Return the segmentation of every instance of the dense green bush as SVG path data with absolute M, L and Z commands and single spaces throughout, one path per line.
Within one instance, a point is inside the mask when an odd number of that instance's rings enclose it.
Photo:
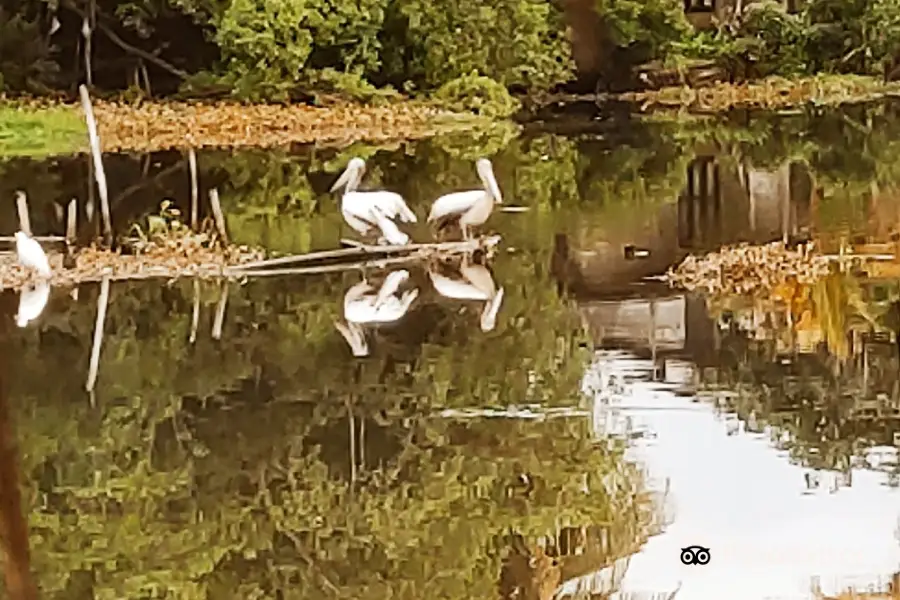
M 439 105 L 450 110 L 473 112 L 480 115 L 490 117 L 508 117 L 520 108 L 520 103 L 512 97 L 504 86 L 491 78 L 478 75 L 476 71 L 471 74 L 454 79 L 441 86 L 435 93 L 434 98 Z
M 677 50 L 684 55 L 718 59 L 733 72 L 742 70 L 742 75 L 759 76 L 775 74 L 788 76 L 823 72 L 873 74 L 881 73 L 883 62 L 900 51 L 900 3 L 895 0 L 809 0 L 800 12 L 788 14 L 780 2 L 770 0 L 751 6 L 741 18 L 722 26 L 720 31 L 695 33 L 674 44 Z

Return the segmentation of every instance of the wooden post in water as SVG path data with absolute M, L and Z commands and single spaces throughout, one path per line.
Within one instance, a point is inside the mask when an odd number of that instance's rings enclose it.
M 88 130 L 95 176 L 100 196 L 102 220 L 103 219 L 104 234 L 107 238 L 107 242 L 111 242 L 112 231 L 107 181 L 102 161 L 102 156 L 99 136 L 91 102 L 86 86 L 82 84 L 78 86 Z
M 37 588 L 31 573 L 30 556 L 27 521 L 23 512 L 20 485 L 19 458 L 17 441 L 7 395 L 8 351 L 7 339 L 10 319 L 6 316 L 12 314 L 13 306 L 10 300 L 16 296 L 8 295 L 2 300 L 10 305 L 0 310 L 0 391 L 0 535 L 4 557 L 4 569 L 5 585 L 8 597 L 13 600 L 35 600 L 37 596 Z
M 352 405 L 347 401 L 348 422 L 349 428 L 349 443 L 350 469 L 351 485 L 357 481 L 357 463 L 356 440 L 356 434 L 355 417 Z
M 227 280 L 224 280 L 221 285 L 221 290 L 220 297 L 218 302 L 215 316 L 211 334 L 213 339 L 217 340 L 221 339 L 228 296 L 229 284 Z
M 191 205 L 190 224 L 192 229 L 196 231 L 198 226 L 198 206 L 199 202 L 198 195 L 198 185 L 197 162 L 195 150 L 190 147 L 188 156 L 189 164 L 191 188 Z
M 66 239 L 67 246 L 73 244 L 77 235 L 77 198 L 72 198 L 69 203 L 67 208 Z
M 107 273 L 103 278 L 100 285 L 100 293 L 98 299 L 97 317 L 96 318 L 93 342 L 90 360 L 88 376 L 85 389 L 89 392 L 93 392 L 97 377 L 103 335 L 110 288 L 110 275 Z
M 217 230 L 224 246 L 228 244 L 228 237 L 225 219 L 221 208 L 218 191 L 215 187 L 209 191 L 210 206 L 215 220 Z
M 30 237 L 32 234 L 28 205 L 26 193 L 19 189 L 16 193 L 17 210 L 20 230 L 29 235 Z
M 189 341 L 192 345 L 196 342 L 197 332 L 199 323 L 200 305 L 200 290 L 199 279 L 195 277 L 193 281 L 193 302 L 192 321 Z

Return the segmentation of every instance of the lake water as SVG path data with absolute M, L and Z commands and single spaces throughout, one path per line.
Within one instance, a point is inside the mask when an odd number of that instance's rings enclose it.
M 30 553 L 12 532 L 7 548 L 14 561 L 28 562 L 44 597 L 74 599 L 519 598 L 583 597 L 708 599 L 819 598 L 846 590 L 884 592 L 900 568 L 899 364 L 892 336 L 891 302 L 900 298 L 900 273 L 888 262 L 835 279 L 841 301 L 813 307 L 816 323 L 798 329 L 735 298 L 731 324 L 722 322 L 702 297 L 670 289 L 654 278 L 686 256 L 742 241 L 815 239 L 827 253 L 847 243 L 887 246 L 900 229 L 900 121 L 892 105 L 776 116 L 740 115 L 726 122 L 622 123 L 588 107 L 576 118 L 531 125 L 521 135 L 507 128 L 379 148 L 198 151 L 200 197 L 218 188 L 232 240 L 282 253 L 332 248 L 350 234 L 328 189 L 351 155 L 369 161 L 364 186 L 401 192 L 421 220 L 407 230 L 417 242 L 431 237 L 423 221 L 432 200 L 445 192 L 478 186 L 473 159 L 490 155 L 506 203 L 528 211 L 494 213 L 482 231 L 503 237 L 485 272 L 502 298 L 448 299 L 425 264 L 409 266 L 399 294 L 418 290 L 407 312 L 393 323 L 350 325 L 345 317 L 346 294 L 364 279 L 361 272 L 257 278 L 224 286 L 216 282 L 112 283 L 93 385 L 90 373 L 100 286 L 52 291 L 47 307 L 26 327 L 16 328 L 17 293 L 0 294 L 6 332 L 1 372 L 8 392 L 1 434 L 17 436 L 15 459 L 0 458 L 4 478 L 18 463 Z M 99 232 L 97 201 L 89 197 L 87 157 L 0 161 L 0 228 L 15 230 L 15 190 L 28 192 L 35 234 L 61 233 L 69 200 L 78 199 L 81 239 Z M 187 215 L 191 190 L 183 153 L 106 157 L 114 226 L 125 235 L 169 198 Z M 682 549 L 708 547 L 708 565 L 683 565 Z M 15 528 L 15 508 L 4 501 L 3 528 Z M 364 275 L 377 289 L 389 273 L 370 269 Z M 495 324 L 482 317 L 494 301 Z

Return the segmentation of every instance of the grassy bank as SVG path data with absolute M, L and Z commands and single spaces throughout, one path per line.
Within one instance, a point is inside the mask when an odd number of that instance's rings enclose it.
M 29 107 L 17 104 L 0 104 L 0 158 L 7 156 L 39 156 L 77 152 L 87 147 L 87 135 L 81 113 L 73 107 L 59 106 Z
M 357 141 L 382 142 L 405 139 L 417 139 L 450 131 L 461 131 L 487 126 L 491 121 L 477 116 L 440 110 L 421 103 L 404 102 L 383 106 L 346 105 L 333 107 L 267 104 L 146 102 L 136 104 L 96 101 L 94 105 L 103 151 L 150 151 L 190 147 L 269 147 L 300 143 L 343 145 Z M 0 105 L 0 156 L 40 156 L 75 153 L 87 150 L 87 135 L 80 106 L 72 104 L 17 104 Z

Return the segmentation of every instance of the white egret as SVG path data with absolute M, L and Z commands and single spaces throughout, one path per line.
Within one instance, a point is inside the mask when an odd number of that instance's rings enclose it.
M 393 277 L 389 276 L 382 285 L 382 289 L 386 289 L 391 293 L 384 293 L 376 292 L 375 288 L 366 281 L 359 282 L 350 288 L 344 296 L 344 317 L 348 322 L 361 324 L 384 323 L 396 322 L 406 314 L 419 293 L 415 288 L 408 290 L 398 297 L 396 293 L 399 287 L 409 276 L 407 271 L 401 270 Z
M 439 229 L 454 221 L 460 226 L 464 239 L 469 239 L 469 227 L 483 225 L 493 211 L 494 203 L 502 203 L 502 196 L 494 174 L 491 161 L 486 158 L 476 160 L 476 169 L 483 185 L 483 189 L 450 193 L 438 198 L 433 204 L 427 222 L 437 222 Z
M 26 326 L 30 322 L 37 318 L 42 312 L 48 303 L 51 287 L 49 283 L 45 280 L 40 280 L 32 286 L 28 286 L 21 291 L 16 319 L 17 326 L 21 328 Z
M 362 158 L 356 157 L 350 160 L 345 170 L 329 190 L 333 192 L 345 187 L 341 202 L 341 211 L 345 220 L 354 230 L 364 235 L 377 226 L 376 218 L 372 213 L 373 208 L 380 210 L 385 217 L 392 220 L 399 217 L 402 222 L 417 222 L 416 216 L 407 205 L 401 195 L 393 192 L 383 190 L 373 191 L 357 191 L 358 187 L 366 168 L 365 162 Z
M 496 320 L 504 295 L 504 289 L 497 287 L 489 270 L 482 265 L 469 263 L 469 256 L 464 254 L 458 274 L 461 277 L 449 277 L 429 269 L 428 273 L 434 287 L 438 294 L 446 298 L 466 300 L 478 300 L 484 302 L 480 320 L 481 329 L 486 332 L 493 330 L 496 325 Z
M 23 231 L 15 232 L 16 250 L 19 262 L 25 267 L 35 269 L 42 278 L 50 278 L 51 272 L 48 257 L 38 242 Z

